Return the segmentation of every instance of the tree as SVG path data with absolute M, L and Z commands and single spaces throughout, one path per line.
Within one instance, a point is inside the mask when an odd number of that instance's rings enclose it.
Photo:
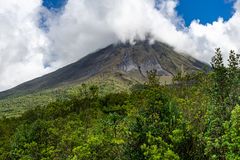
M 223 144 L 227 151 L 226 152 L 226 159 L 230 160 L 234 159 L 235 160 L 239 160 L 240 158 L 240 122 L 240 107 L 238 104 L 233 110 L 231 114 L 231 118 L 230 121 L 225 122 L 224 126 L 225 128 L 225 133 L 223 137 L 224 141 Z
M 159 78 L 157 76 L 157 70 L 154 69 L 154 70 L 147 71 L 147 76 L 148 80 L 147 85 L 152 86 L 159 86 Z
M 224 159 L 224 150 L 222 147 L 222 138 L 221 138 L 224 132 L 223 125 L 222 125 L 227 118 L 228 116 L 226 102 L 228 96 L 230 92 L 228 85 L 227 73 L 227 69 L 224 65 L 222 56 L 220 48 L 217 48 L 214 56 L 211 63 L 213 69 L 212 78 L 211 76 L 212 80 L 213 83 L 210 92 L 212 104 L 208 106 L 208 110 L 207 114 L 206 123 L 207 128 L 205 133 L 204 136 L 206 144 L 205 150 L 205 154 L 210 158 L 208 159 Z
M 239 61 L 240 59 L 240 55 L 238 55 L 232 50 L 231 50 L 229 55 L 228 64 L 228 82 L 229 90 L 230 90 L 228 102 L 231 107 L 230 110 L 238 103 L 240 103 L 239 96 L 240 98 L 240 65 Z
M 174 147 L 168 144 L 160 137 L 155 137 L 151 135 L 151 132 L 148 132 L 147 135 L 147 142 L 142 145 L 141 148 L 143 150 L 144 154 L 146 160 L 180 160 L 180 158 L 177 154 L 176 155 L 172 149 Z
M 240 81 L 239 76 L 239 57 L 234 51 L 230 51 L 228 62 L 229 62 L 228 67 L 224 66 L 222 55 L 220 49 L 218 48 L 215 55 L 212 60 L 212 69 L 213 67 L 212 80 L 213 84 L 210 92 L 212 103 L 208 108 L 208 113 L 206 119 L 206 123 L 207 129 L 205 133 L 205 138 L 206 142 L 205 153 L 210 159 L 225 159 L 226 150 L 223 144 L 224 142 L 223 136 L 224 134 L 224 129 L 223 125 L 225 121 L 228 121 L 231 115 L 232 110 L 239 100 L 239 85 Z
M 213 82 L 213 87 L 211 93 L 215 104 L 220 105 L 223 107 L 222 109 L 224 109 L 225 106 L 226 98 L 229 94 L 229 87 L 227 86 L 228 84 L 227 74 L 227 70 L 225 66 L 224 65 L 223 59 L 220 48 L 217 48 L 215 54 L 215 55 L 212 59 L 211 65 L 212 65 L 213 72 L 212 76 Z M 224 110 L 222 111 L 225 112 Z

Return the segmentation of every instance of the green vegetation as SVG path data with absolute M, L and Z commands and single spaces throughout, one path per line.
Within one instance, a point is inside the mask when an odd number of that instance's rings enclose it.
M 81 84 L 71 84 L 73 85 L 68 85 L 56 88 L 57 89 L 50 89 L 37 92 L 31 94 L 14 96 L 15 97 L 9 97 L 5 99 L 0 100 L 0 118 L 3 117 L 9 118 L 12 117 L 19 117 L 25 112 L 31 109 L 33 109 L 37 107 L 41 107 L 46 105 L 57 100 L 57 99 L 61 99 L 73 94 L 75 94 L 81 86 Z M 96 77 L 91 79 L 84 83 L 88 86 L 92 84 L 94 84 L 98 86 L 99 90 L 99 94 L 104 95 L 105 95 L 111 92 L 115 93 L 116 92 L 124 91 L 129 92 L 128 86 L 133 84 L 131 83 L 126 81 L 122 81 L 113 76 L 108 75 L 108 77 L 107 78 L 103 77 Z
M 83 84 L 64 94 L 48 104 L 40 106 L 25 112 L 20 117 L 4 118 L 0 119 L 0 159 L 9 160 L 13 159 L 28 160 L 59 160 L 63 159 L 72 160 L 121 160 L 139 160 L 143 159 L 154 160 L 193 160 L 191 159 L 208 160 L 235 160 L 240 159 L 240 81 L 239 56 L 231 51 L 229 59 L 229 65 L 224 67 L 220 49 L 216 49 L 216 57 L 213 58 L 212 65 L 213 70 L 209 73 L 201 72 L 190 74 L 179 74 L 173 79 L 174 85 L 160 85 L 155 70 L 148 72 L 148 83 L 133 85 L 129 90 L 125 89 L 108 91 L 103 93 L 101 86 L 97 84 Z

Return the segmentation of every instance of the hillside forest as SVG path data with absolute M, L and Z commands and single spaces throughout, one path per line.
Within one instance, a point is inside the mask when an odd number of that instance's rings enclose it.
M 136 84 L 130 87 L 130 89 L 117 92 L 110 91 L 104 94 L 101 93 L 98 85 L 92 84 L 83 84 L 79 87 L 74 88 L 71 94 L 67 94 L 48 104 L 37 107 L 28 106 L 29 110 L 16 117 L 2 117 L 0 120 L 0 159 L 3 160 L 240 160 L 240 56 L 233 51 L 229 52 L 228 64 L 225 65 L 220 49 L 216 49 L 216 53 L 211 62 L 212 70 L 208 72 L 200 71 L 189 74 L 181 72 L 174 77 L 171 85 L 161 84 L 155 70 L 148 71 L 148 80 L 143 84 Z

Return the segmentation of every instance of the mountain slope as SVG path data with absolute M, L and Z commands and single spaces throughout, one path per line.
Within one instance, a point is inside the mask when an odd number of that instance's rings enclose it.
M 54 72 L 33 80 L 24 83 L 16 87 L 6 91 L 0 93 L 0 97 L 1 99 L 9 96 L 30 93 L 37 91 L 66 85 L 81 82 L 93 77 L 98 76 L 109 74 L 116 74 L 120 76 L 129 77 L 136 80 L 142 80 L 146 78 L 146 71 L 156 69 L 158 74 L 161 76 L 172 76 L 176 74 L 181 68 L 188 72 L 193 72 L 197 70 L 201 70 L 207 65 L 191 57 L 180 54 L 176 52 L 170 47 L 162 43 L 158 42 L 151 45 L 146 41 L 142 42 L 139 42 L 134 45 L 127 44 L 123 44 L 111 45 L 94 53 L 90 54 L 78 61 L 60 69 Z

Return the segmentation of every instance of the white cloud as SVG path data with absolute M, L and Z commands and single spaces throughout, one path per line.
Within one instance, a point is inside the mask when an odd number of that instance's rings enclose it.
M 226 58 L 229 49 L 239 50 L 240 32 L 240 0 L 236 1 L 234 7 L 235 11 L 233 16 L 228 21 L 224 21 L 220 18 L 215 22 L 205 25 L 200 24 L 199 20 L 194 20 L 189 27 L 185 27 L 183 19 L 179 17 L 175 9 L 178 4 L 178 0 L 157 0 L 158 4 L 153 0 L 68 0 L 64 10 L 56 15 L 40 8 L 41 4 L 41 0 L 10 0 L 6 1 L 0 0 L 0 78 L 0 90 L 8 88 L 30 79 L 77 60 L 89 53 L 113 43 L 120 41 L 124 42 L 129 41 L 133 42 L 137 39 L 143 40 L 150 35 L 155 40 L 164 42 L 172 46 L 178 51 L 187 53 L 205 62 L 209 62 L 214 53 L 215 47 L 221 47 Z M 44 12 L 48 17 L 49 32 L 44 32 L 38 27 L 39 11 Z M 50 65 L 50 68 L 44 68 L 44 64 Z
M 49 62 L 54 61 L 58 64 L 56 65 L 69 63 L 78 59 L 95 50 L 103 47 L 109 44 L 119 41 L 125 42 L 128 41 L 132 42 L 138 39 L 144 40 L 148 34 L 152 34 L 155 38 L 157 37 L 165 42 L 171 42 L 173 43 L 182 38 L 182 33 L 176 31 L 176 27 L 179 23 L 180 18 L 178 18 L 175 9 L 177 2 L 176 0 L 160 0 L 158 6 L 159 10 L 155 9 L 155 0 L 86 0 L 69 0 L 62 15 L 54 19 L 50 18 L 50 31 L 48 35 L 52 44 L 51 52 L 52 56 L 47 56 L 46 59 Z M 178 34 L 178 38 L 175 38 L 175 34 Z M 56 62 L 56 57 L 59 59 Z M 171 37 L 168 35 L 174 35 Z
M 223 21 L 223 19 L 219 17 L 218 21 L 214 22 L 211 24 L 203 25 L 201 24 L 197 21 L 193 21 L 190 26 L 189 29 L 188 35 L 194 43 L 194 46 L 196 46 L 196 50 L 193 50 L 194 55 L 193 53 L 192 55 L 204 61 L 208 61 L 209 62 L 214 53 L 213 50 L 219 46 L 222 50 L 224 54 L 225 59 L 226 61 L 229 51 L 232 49 L 238 52 L 240 48 L 239 44 L 240 36 L 240 27 L 239 29 L 240 21 L 240 15 L 238 11 L 236 11 L 234 15 L 227 21 Z
M 63 14 L 56 19 L 50 22 L 50 31 L 48 35 L 51 40 L 53 48 L 51 48 L 52 53 L 56 54 L 59 59 L 57 62 L 62 62 L 59 64 L 64 64 L 69 63 L 82 57 L 88 53 L 105 46 L 108 44 L 113 43 L 119 40 L 123 42 L 129 41 L 132 42 L 137 39 L 144 40 L 148 34 L 152 35 L 153 39 L 164 42 L 172 46 L 178 51 L 187 53 L 203 61 L 208 62 L 211 60 L 215 48 L 220 47 L 223 49 L 224 53 L 232 49 L 239 50 L 238 42 L 240 29 L 237 27 L 239 24 L 239 5 L 240 1 L 235 2 L 235 12 L 231 19 L 225 22 L 220 18 L 211 24 L 204 25 L 200 24 L 198 20 L 194 20 L 189 27 L 185 27 L 183 19 L 179 17 L 175 9 L 179 2 L 178 0 L 157 0 L 158 4 L 153 0 L 103 0 L 99 1 L 93 0 L 69 0 L 69 1 Z M 49 55 L 46 59 L 51 62 Z M 56 56 L 53 56 L 55 61 Z
M 43 67 L 43 51 L 47 46 L 47 39 L 37 25 L 38 21 L 38 10 L 41 5 L 41 0 L 7 0 L 9 1 L 0 0 L 0 91 L 16 85 L 30 79 L 48 72 L 49 70 Z

